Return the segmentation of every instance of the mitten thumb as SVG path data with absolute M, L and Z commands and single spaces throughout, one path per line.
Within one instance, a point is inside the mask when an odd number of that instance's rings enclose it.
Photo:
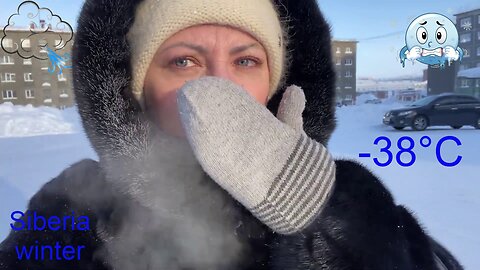
M 294 129 L 303 131 L 303 121 L 302 114 L 305 108 L 305 104 L 306 100 L 303 90 L 299 87 L 295 85 L 291 85 L 286 89 L 279 106 L 277 114 L 277 118 L 284 123 L 288 125 Z

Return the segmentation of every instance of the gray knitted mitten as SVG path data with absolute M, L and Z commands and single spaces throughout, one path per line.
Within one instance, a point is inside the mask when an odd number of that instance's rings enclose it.
M 228 80 L 212 77 L 205 77 L 188 83 L 178 92 L 177 98 L 181 119 L 189 142 L 201 166 L 215 181 L 248 209 L 260 220 L 274 231 L 283 234 L 291 234 L 302 230 L 315 220 L 328 199 L 333 187 L 335 176 L 335 163 L 325 147 L 307 136 L 302 129 L 302 114 L 305 104 L 305 98 L 302 90 L 294 85 L 286 90 L 279 108 L 278 119 L 264 106 L 255 101 L 244 89 Z

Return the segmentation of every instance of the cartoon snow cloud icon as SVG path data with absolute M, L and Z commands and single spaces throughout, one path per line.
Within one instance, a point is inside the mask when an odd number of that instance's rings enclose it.
M 68 53 L 61 55 L 58 52 L 64 48 L 73 38 L 73 30 L 70 24 L 62 19 L 59 15 L 55 14 L 49 9 L 44 7 L 39 7 L 34 1 L 24 1 L 17 7 L 17 12 L 9 17 L 8 22 L 3 29 L 4 36 L 0 41 L 1 48 L 6 52 L 10 54 L 17 54 L 24 59 L 35 58 L 41 60 L 50 60 L 52 66 L 48 69 L 52 73 L 57 67 L 59 70 L 60 75 L 63 68 L 68 68 L 65 63 L 71 58 Z M 22 33 L 25 35 L 18 38 L 18 33 Z M 12 36 L 15 32 L 15 37 Z
M 449 64 L 454 61 L 461 61 L 463 56 L 463 50 L 458 46 L 459 40 L 459 35 L 454 23 L 448 18 L 440 14 L 434 13 L 428 13 L 418 17 L 412 21 L 407 30 L 405 37 L 406 45 L 400 52 L 400 62 L 404 68 L 406 60 L 417 61 L 433 67 L 445 68 L 445 63 Z

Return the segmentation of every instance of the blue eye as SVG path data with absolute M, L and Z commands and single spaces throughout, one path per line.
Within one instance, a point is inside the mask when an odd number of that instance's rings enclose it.
M 175 66 L 181 68 L 183 68 L 190 67 L 194 65 L 193 61 L 187 58 L 176 58 L 174 61 Z
M 252 67 L 257 65 L 257 61 L 256 61 L 252 59 L 246 58 L 242 58 L 237 61 L 237 65 L 243 66 L 246 67 Z

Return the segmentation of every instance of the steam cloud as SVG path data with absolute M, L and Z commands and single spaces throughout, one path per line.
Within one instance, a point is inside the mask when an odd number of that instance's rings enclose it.
M 123 206 L 118 210 L 120 219 L 107 224 L 100 221 L 97 229 L 105 242 L 104 249 L 96 255 L 105 258 L 115 269 L 136 270 L 158 269 L 179 270 L 193 269 L 206 270 L 218 270 L 231 269 L 231 265 L 237 265 L 246 255 L 246 248 L 235 232 L 235 228 L 243 224 L 239 219 L 240 213 L 235 208 L 236 203 L 205 174 L 193 155 L 188 144 L 166 136 L 157 139 L 158 145 L 151 146 L 153 157 L 146 154 L 141 160 L 128 159 L 127 163 L 105 160 L 108 181 L 119 191 L 132 199 L 121 199 Z
M 13 54 L 17 53 L 21 57 L 25 59 L 34 58 L 42 60 L 46 60 L 50 57 L 39 53 L 40 49 L 47 50 L 47 47 L 54 51 L 58 51 L 65 47 L 68 42 L 72 40 L 73 36 L 73 30 L 70 24 L 57 15 L 52 13 L 50 9 L 44 7 L 40 8 L 34 1 L 23 1 L 18 7 L 17 12 L 9 17 L 7 25 L 3 29 L 4 36 L 0 42 L 2 49 L 8 53 Z M 6 45 L 6 40 L 13 32 L 17 33 L 20 26 L 29 27 L 29 31 L 25 32 L 25 36 L 20 39 L 21 43 L 14 42 L 12 47 Z M 39 38 L 39 42 L 35 44 L 31 43 L 29 47 L 25 40 L 30 39 L 33 37 Z M 50 36 L 55 35 L 56 44 L 48 44 L 46 35 Z

